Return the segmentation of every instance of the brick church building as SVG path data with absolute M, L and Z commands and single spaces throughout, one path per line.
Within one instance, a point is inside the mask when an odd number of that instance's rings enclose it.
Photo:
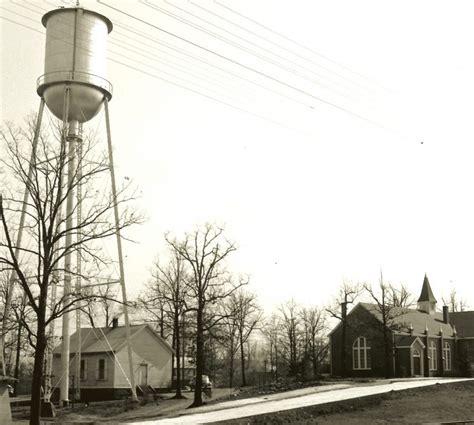
M 341 322 L 329 333 L 331 352 L 331 372 L 333 376 L 368 377 L 394 376 L 398 377 L 431 376 L 471 376 L 474 372 L 474 311 L 449 312 L 447 306 L 443 306 L 442 312 L 436 312 L 436 300 L 432 291 L 426 274 L 416 309 L 395 307 L 391 307 L 386 317 L 386 331 L 384 339 L 382 310 L 377 304 L 359 303 L 347 314 L 345 331 Z

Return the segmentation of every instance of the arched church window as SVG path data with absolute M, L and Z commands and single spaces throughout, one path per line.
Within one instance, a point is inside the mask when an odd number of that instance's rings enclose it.
M 449 343 L 445 341 L 443 345 L 443 366 L 445 371 L 450 371 L 452 366 L 451 348 Z
M 358 337 L 353 344 L 353 348 L 352 352 L 353 356 L 353 370 L 366 370 L 371 369 L 371 348 L 368 343 L 366 337 Z
M 428 347 L 429 362 L 429 366 L 430 370 L 437 370 L 437 354 L 436 345 L 435 341 L 430 341 L 429 348 Z

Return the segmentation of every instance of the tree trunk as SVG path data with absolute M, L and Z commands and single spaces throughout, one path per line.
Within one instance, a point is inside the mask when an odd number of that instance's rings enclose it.
M 383 331 L 384 341 L 384 356 L 385 376 L 386 378 L 390 378 L 392 374 L 391 371 L 391 345 L 389 339 L 389 334 L 388 330 L 384 326 L 384 333 Z
M 239 333 L 240 337 L 240 342 L 241 362 L 241 368 L 242 382 L 242 386 L 244 387 L 248 384 L 246 383 L 245 368 L 245 362 L 244 347 L 243 336 L 242 332 Z
M 203 405 L 202 396 L 202 378 L 204 362 L 204 341 L 203 318 L 203 308 L 201 304 L 198 308 L 197 315 L 196 323 L 197 327 L 196 332 L 196 376 L 195 383 L 194 400 L 190 407 L 198 407 Z
M 185 358 L 186 348 L 185 329 L 185 317 L 183 313 L 182 328 L 182 335 L 181 339 L 183 344 L 182 349 L 182 365 L 181 376 L 183 379 L 184 382 L 185 372 Z
M 316 348 L 315 346 L 316 342 L 314 341 L 313 340 L 312 350 L 312 354 L 313 372 L 313 379 L 316 380 L 318 379 L 319 370 L 318 365 L 318 360 L 316 352 Z
M 229 388 L 233 388 L 234 365 L 234 343 L 233 336 L 231 336 L 231 343 L 229 353 Z
M 182 398 L 181 386 L 180 355 L 180 337 L 179 330 L 180 332 L 179 325 L 179 314 L 175 313 L 175 332 L 176 354 L 176 391 L 175 398 Z
M 37 336 L 35 353 L 31 395 L 30 420 L 30 425 L 40 425 L 41 401 L 41 394 L 43 371 L 43 367 L 45 355 L 45 350 L 47 345 L 46 340 L 46 333 L 44 317 L 40 317 L 38 321 L 37 330 Z
M 17 390 L 19 374 L 20 357 L 21 349 L 21 340 L 22 328 L 22 324 L 21 319 L 18 325 L 17 341 L 16 350 L 15 368 L 14 371 L 14 377 L 16 380 L 14 383 L 14 395 L 15 397 L 19 394 L 17 394 Z
M 175 381 L 176 372 L 175 369 L 175 365 L 176 345 L 176 330 L 175 321 L 173 317 L 173 327 L 172 338 L 172 342 L 171 346 L 174 351 L 172 354 L 172 358 L 171 379 L 171 387 Z
M 278 363 L 278 350 L 276 344 L 275 345 L 275 379 L 278 379 L 279 368 Z
M 162 307 L 161 306 L 160 319 L 160 336 L 165 339 L 164 330 L 164 312 Z
M 347 316 L 347 301 L 345 300 L 341 305 L 342 310 L 341 317 L 342 327 L 341 340 L 341 375 L 343 378 L 346 377 L 346 338 Z

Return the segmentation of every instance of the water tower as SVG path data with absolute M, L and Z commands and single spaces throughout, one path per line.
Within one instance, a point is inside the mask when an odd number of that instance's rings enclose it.
M 112 97 L 112 85 L 106 78 L 106 56 L 108 35 L 113 29 L 112 22 L 103 15 L 77 6 L 68 8 L 60 8 L 47 12 L 42 18 L 42 22 L 46 29 L 46 41 L 44 74 L 37 80 L 37 92 L 41 99 L 33 142 L 32 159 L 35 154 L 45 105 L 59 119 L 63 121 L 63 135 L 61 149 L 66 153 L 68 166 L 67 175 L 68 184 L 72 183 L 76 177 L 74 168 L 76 153 L 82 143 L 82 124 L 92 119 L 104 105 L 105 112 L 112 194 L 115 200 L 117 195 L 113 161 L 108 104 Z M 114 209 L 116 234 L 121 286 L 124 305 L 124 313 L 128 348 L 130 383 L 133 399 L 137 400 L 134 378 L 128 313 L 126 307 L 127 303 L 118 209 L 115 202 Z M 69 333 L 69 324 L 70 314 L 66 312 L 63 316 L 62 340 L 60 397 L 61 405 L 67 405 L 69 400 L 69 360 L 70 356 Z M 73 270 L 78 270 L 80 276 L 80 254 L 76 262 L 76 268 L 73 269 L 73 260 L 70 253 L 65 256 L 64 293 L 65 303 L 71 296 L 71 286 Z M 73 228 L 73 215 L 80 213 L 80 193 L 75 205 L 74 194 L 69 190 L 66 205 L 66 228 Z M 25 198 L 16 245 L 20 246 L 27 201 Z M 66 248 L 73 243 L 71 232 L 68 232 L 65 241 Z M 5 306 L 6 312 L 9 307 L 9 301 Z M 9 284 L 13 286 L 13 275 Z
M 37 92 L 45 101 L 51 112 L 60 119 L 69 122 L 84 123 L 93 118 L 99 111 L 104 100 L 110 101 L 112 94 L 112 85 L 106 79 L 106 60 L 107 38 L 113 27 L 111 21 L 106 17 L 95 12 L 79 8 L 61 8 L 46 13 L 41 20 L 46 29 L 46 41 L 44 74 L 38 80 Z

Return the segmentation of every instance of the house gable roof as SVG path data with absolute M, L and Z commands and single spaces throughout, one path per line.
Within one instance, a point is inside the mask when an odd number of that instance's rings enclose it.
M 474 337 L 474 311 L 467 311 L 463 312 L 449 312 L 449 320 L 451 324 L 455 326 L 458 337 L 463 338 Z
M 81 353 L 89 353 L 118 352 L 126 343 L 126 330 L 125 326 L 116 326 L 118 327 L 88 328 L 81 328 Z M 130 326 L 130 331 L 132 342 L 135 337 L 146 329 L 148 333 L 165 347 L 169 351 L 173 351 L 167 342 L 153 331 L 146 323 L 142 325 L 134 325 Z M 74 353 L 78 351 L 79 345 L 78 331 L 70 336 L 70 352 Z M 54 354 L 60 354 L 62 349 L 62 342 L 53 351 Z

